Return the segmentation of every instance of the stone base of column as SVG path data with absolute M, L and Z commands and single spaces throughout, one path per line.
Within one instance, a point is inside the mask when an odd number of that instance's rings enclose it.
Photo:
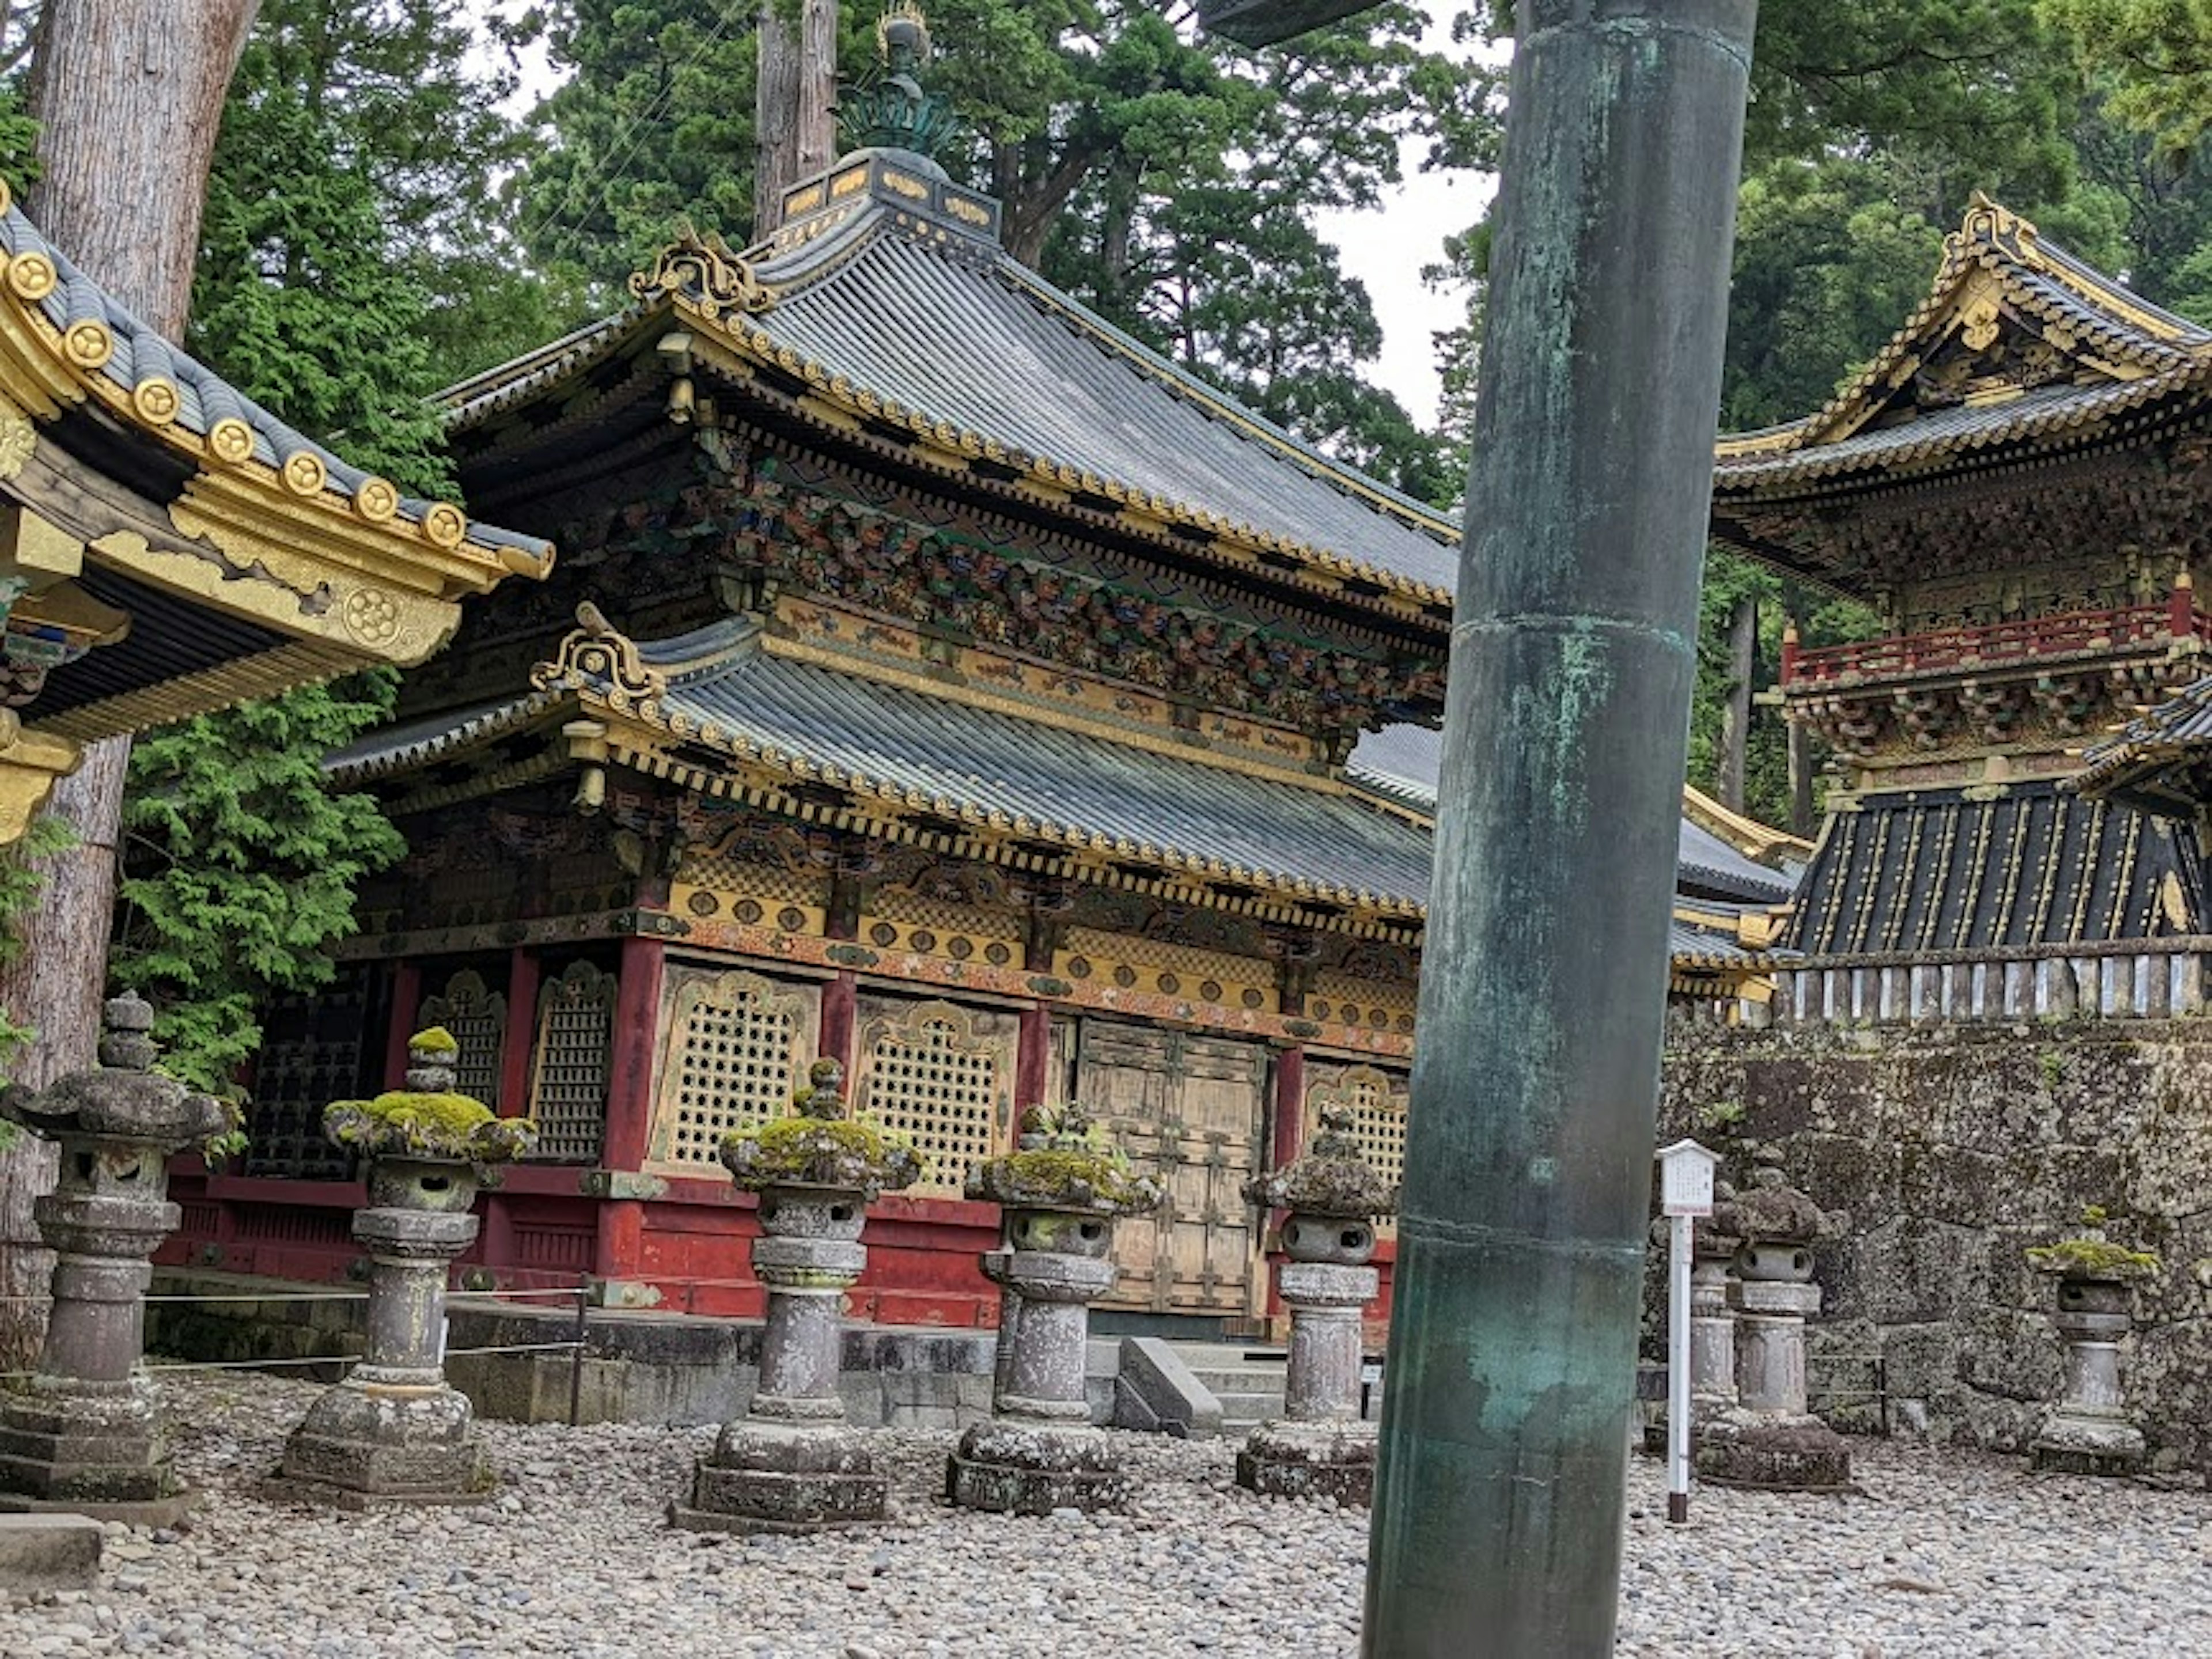
M 1238 1485 L 1263 1495 L 1289 1498 L 1332 1498 L 1340 1504 L 1370 1505 L 1377 1447 L 1376 1426 L 1362 1422 L 1309 1422 L 1274 1421 L 1254 1430 L 1237 1457 L 1236 1477 Z
M 2039 1471 L 2100 1476 L 2124 1476 L 2138 1472 L 2145 1459 L 2147 1448 L 2142 1431 L 2123 1416 L 2061 1409 L 2052 1413 L 2032 1445 L 2033 1467 Z
M 1000 1418 L 970 1427 L 947 1462 L 947 1497 L 959 1507 L 986 1511 L 1039 1516 L 1063 1507 L 1093 1511 L 1117 1507 L 1129 1497 L 1130 1482 L 1121 1469 L 1119 1450 L 1105 1433 L 1095 1428 Z
M 472 1408 L 466 1396 L 451 1387 L 363 1383 L 349 1380 L 329 1389 L 313 1406 L 287 1443 L 282 1468 L 266 1487 L 270 1497 L 302 1498 L 356 1510 L 392 1506 L 480 1504 L 491 1495 L 496 1479 L 472 1430 Z
M 690 1502 L 673 1502 L 667 1511 L 671 1524 L 695 1530 L 744 1534 L 804 1534 L 881 1522 L 887 1516 L 888 1484 L 868 1433 L 839 1424 L 802 1424 L 747 1419 L 724 1426 L 713 1455 L 697 1462 Z
M 141 1379 L 110 1393 L 32 1389 L 0 1395 L 0 1512 L 69 1511 L 137 1525 L 168 1525 L 189 1507 L 192 1495 L 180 1488 L 169 1459 L 165 1425 L 149 1385 Z
M 1716 1485 L 1763 1491 L 1820 1492 L 1853 1492 L 1848 1442 L 1816 1418 L 1735 1414 L 1696 1427 L 1693 1462 L 1698 1478 Z

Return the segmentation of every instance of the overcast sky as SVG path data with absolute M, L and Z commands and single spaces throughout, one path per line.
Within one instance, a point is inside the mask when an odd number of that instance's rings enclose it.
M 1419 422 L 1434 422 L 1439 390 L 1431 336 L 1462 319 L 1465 302 L 1459 295 L 1432 293 L 1420 280 L 1421 267 L 1441 259 L 1444 238 L 1473 225 L 1486 203 L 1495 181 L 1486 174 L 1417 173 L 1415 147 L 1407 147 L 1406 183 L 1389 195 L 1379 210 L 1356 214 L 1329 212 L 1320 215 L 1321 233 L 1340 249 L 1343 270 L 1367 287 L 1384 332 L 1380 360 L 1368 368 L 1370 377 L 1395 393 Z M 551 73 L 540 52 L 532 54 L 524 65 L 525 87 L 515 102 L 525 110 L 551 85 Z M 1435 51 L 1450 51 L 1448 11 L 1431 6 L 1429 45 Z M 515 12 L 520 0 L 469 0 L 471 10 Z

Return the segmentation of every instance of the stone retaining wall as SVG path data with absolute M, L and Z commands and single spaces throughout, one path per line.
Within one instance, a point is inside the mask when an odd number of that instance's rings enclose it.
M 2127 1347 L 2126 1374 L 2158 1468 L 2202 1468 L 2212 1462 L 2212 1020 L 2192 1018 L 1917 1030 L 1805 1025 L 1763 1030 L 1686 1025 L 1670 1032 L 1663 1076 L 1660 1143 L 1689 1133 L 1729 1155 L 1724 1174 L 1741 1179 L 1754 1160 L 1776 1162 L 1825 1209 L 1849 1212 L 1844 1236 L 1819 1251 L 1817 1275 L 1827 1295 L 1811 1352 L 1815 1386 L 1863 1390 L 1875 1352 L 1885 1358 L 1895 1429 L 2002 1449 L 2023 1449 L 2060 1382 L 2059 1346 L 2047 1320 L 2051 1281 L 2027 1268 L 2023 1251 L 2068 1231 L 2086 1204 L 2105 1205 L 2114 1239 L 2160 1252 L 2166 1267 L 2140 1296 L 2142 1325 Z M 1647 1347 L 1664 1339 L 1663 1284 L 1647 1318 Z M 1836 1410 L 1839 1427 L 1870 1427 L 1872 1405 Z
M 580 1420 L 689 1425 L 725 1421 L 744 1411 L 757 1382 L 762 1327 L 757 1322 L 594 1308 L 589 1310 L 579 1395 Z M 360 1352 L 362 1303 L 282 1300 L 286 1291 L 328 1289 L 218 1273 L 162 1268 L 153 1286 L 156 1294 L 226 1297 L 263 1291 L 269 1299 L 154 1304 L 146 1311 L 149 1352 L 198 1361 L 296 1359 L 318 1380 L 336 1382 L 344 1368 L 333 1361 Z M 851 1420 L 861 1426 L 952 1429 L 988 1415 L 995 1346 L 994 1333 L 856 1325 L 846 1327 L 840 1386 Z M 571 1382 L 571 1353 L 565 1352 L 458 1355 L 447 1360 L 447 1375 L 481 1416 L 526 1422 L 567 1422 Z M 534 1307 L 455 1293 L 448 1304 L 452 1348 L 514 1347 L 565 1341 L 574 1334 L 574 1306 Z

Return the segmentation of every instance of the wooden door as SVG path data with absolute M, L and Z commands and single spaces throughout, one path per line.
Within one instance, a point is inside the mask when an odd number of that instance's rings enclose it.
M 1270 1058 L 1264 1045 L 1109 1021 L 1085 1019 L 1079 1025 L 1075 1097 L 1098 1115 L 1139 1169 L 1160 1177 L 1170 1200 L 1156 1218 L 1125 1220 L 1115 1230 L 1117 1283 L 1104 1305 L 1175 1314 L 1241 1316 L 1254 1311 L 1259 1282 L 1260 1215 L 1243 1198 L 1242 1186 L 1258 1169 L 1262 1154 Z

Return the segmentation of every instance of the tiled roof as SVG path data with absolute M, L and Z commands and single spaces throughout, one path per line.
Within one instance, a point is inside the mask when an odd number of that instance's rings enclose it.
M 2200 393 L 2212 376 L 2212 331 L 2150 303 L 2042 236 L 2017 216 L 1979 197 L 1950 238 L 1929 295 L 1875 356 L 1820 410 L 1796 422 L 1721 439 L 1716 453 L 1716 506 L 1723 511 L 1730 496 L 1804 486 L 1861 471 L 1926 468 L 2014 446 L 2064 441 L 2070 434 L 2098 434 L 2115 417 L 2177 394 Z M 1917 373 L 1970 326 L 2049 346 L 2065 368 L 2009 396 L 2002 385 L 1948 406 L 1917 408 L 1899 399 Z
M 1785 931 L 1786 945 L 1808 955 L 1948 952 L 2000 947 L 2141 938 L 2203 930 L 2204 872 L 2191 834 L 2046 784 L 2021 786 L 1994 799 L 1970 799 L 1956 789 L 1866 800 L 1853 810 L 1832 814 Z
M 895 191 L 951 190 L 920 159 L 878 150 L 847 157 L 831 174 L 865 175 L 865 188 L 813 228 L 824 233 L 732 255 L 703 241 L 663 256 L 667 275 L 639 282 L 643 303 L 447 392 L 454 427 L 464 431 L 562 386 L 609 356 L 658 341 L 675 319 L 749 365 L 735 385 L 803 386 L 801 414 L 846 434 L 860 428 L 915 439 L 992 485 L 1097 500 L 1147 519 L 1446 604 L 1456 570 L 1456 521 L 1300 441 L 1082 307 L 970 229 L 963 232 Z
M 1394 803 L 1432 817 L 1437 810 L 1442 742 L 1441 731 L 1412 723 L 1400 723 L 1363 735 L 1346 764 L 1347 779 Z M 1750 859 L 1686 817 L 1679 823 L 1677 889 L 1730 900 L 1779 904 L 1789 898 L 1795 884 L 1790 876 Z
M 161 437 L 181 450 L 231 468 L 255 461 L 273 471 L 295 496 L 330 495 L 371 523 L 408 525 L 441 547 L 474 546 L 522 569 L 550 565 L 553 550 L 546 540 L 468 520 L 456 506 L 410 497 L 301 434 L 139 320 L 52 245 L 0 187 L 0 254 L 5 255 L 3 285 L 7 304 L 35 310 L 52 331 L 72 369 L 112 389 L 114 404 L 126 423 Z

